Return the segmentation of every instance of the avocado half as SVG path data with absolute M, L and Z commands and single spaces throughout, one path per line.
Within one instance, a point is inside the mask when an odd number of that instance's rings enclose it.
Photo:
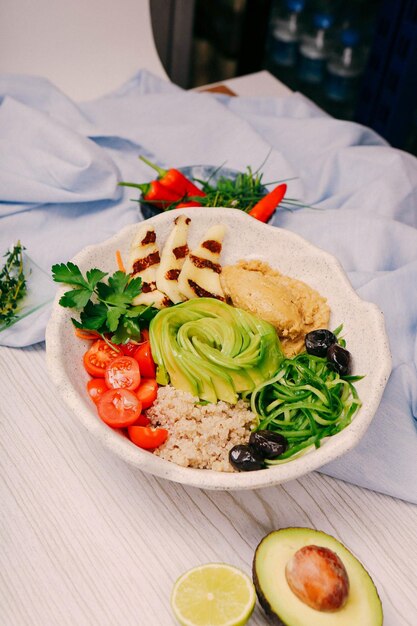
M 331 536 L 323 532 L 306 528 L 285 528 L 270 533 L 260 542 L 255 552 L 253 564 L 253 579 L 259 602 L 272 623 L 278 626 L 381 626 L 383 622 L 382 605 L 373 581 L 362 565 L 345 546 Z M 299 549 L 310 544 L 327 548 L 337 554 L 343 563 L 348 574 L 350 585 L 349 595 L 343 608 L 333 612 L 324 612 L 313 609 L 299 599 L 291 590 L 286 580 L 285 571 L 286 564 Z

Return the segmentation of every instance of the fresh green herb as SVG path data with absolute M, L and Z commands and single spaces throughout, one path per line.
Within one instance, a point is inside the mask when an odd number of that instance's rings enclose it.
M 23 252 L 24 248 L 19 241 L 4 256 L 6 260 L 4 265 L 0 271 L 0 328 L 6 328 L 18 320 L 19 305 L 24 297 L 27 293 L 27 284 L 23 266 Z
M 192 179 L 201 185 L 202 189 L 206 195 L 202 197 L 198 196 L 186 198 L 189 200 L 193 200 L 204 206 L 214 207 L 219 206 L 239 209 L 249 213 L 254 206 L 268 193 L 268 186 L 275 185 L 294 179 L 290 178 L 264 183 L 262 180 L 262 174 L 255 172 L 254 173 L 248 165 L 246 172 L 238 174 L 235 179 L 220 177 L 215 184 L 211 184 L 210 180 L 206 181 L 194 178 Z M 297 199 L 286 197 L 280 202 L 280 206 L 291 211 L 298 208 L 315 208 Z M 173 203 L 169 208 L 176 208 L 177 203 Z
M 235 179 L 231 179 L 224 177 L 220 177 L 215 184 L 211 184 L 210 181 L 197 180 L 201 185 L 202 189 L 206 195 L 196 199 L 206 206 L 214 207 L 218 206 L 235 208 L 249 211 L 265 193 L 265 189 L 262 183 L 262 174 L 258 172 L 253 172 L 249 165 L 245 172 L 238 174 Z
M 108 334 L 112 344 L 124 344 L 131 340 L 136 341 L 140 339 L 141 328 L 148 326 L 150 321 L 159 310 L 149 306 L 142 305 L 136 306 L 132 304 L 135 297 L 141 293 L 142 287 L 142 278 L 132 278 L 127 274 L 119 270 L 109 277 L 106 283 L 102 281 L 108 274 L 96 268 L 87 271 L 84 277 L 77 265 L 69 262 L 65 264 L 57 264 L 52 267 L 52 277 L 55 282 L 63 283 L 73 286 L 71 290 L 64 293 L 58 302 L 64 307 L 80 310 L 80 321 L 72 319 L 74 326 L 79 329 L 96 331 L 105 338 Z
M 200 185 L 206 196 L 189 196 L 176 202 L 173 202 L 164 209 L 169 210 L 177 208 L 178 204 L 184 201 L 195 201 L 199 205 L 213 207 L 226 207 L 238 209 L 249 213 L 254 206 L 268 193 L 268 186 L 275 185 L 293 179 L 289 178 L 266 183 L 262 181 L 262 174 L 257 171 L 253 172 L 249 165 L 245 172 L 239 174 L 233 179 L 222 176 L 217 179 L 215 183 L 211 183 L 211 177 L 207 180 L 193 178 L 192 180 Z M 291 211 L 297 208 L 314 208 L 294 198 L 285 198 L 280 202 L 280 206 Z M 217 171 L 216 169 L 213 176 Z
M 259 421 L 256 430 L 271 430 L 283 435 L 288 441 L 288 449 L 277 460 L 267 461 L 268 465 L 279 464 L 314 447 L 319 447 L 322 439 L 340 432 L 349 424 L 361 405 L 359 397 L 353 383 L 362 378 L 358 376 L 348 376 L 341 378 L 339 374 L 329 368 L 325 358 L 303 353 L 291 359 L 283 360 L 274 378 L 259 385 L 252 394 L 251 401 L 252 410 L 258 415 Z
M 249 165 L 244 172 L 238 173 L 235 177 L 231 178 L 226 175 L 220 175 L 224 164 L 214 169 L 208 179 L 193 177 L 188 181 L 188 187 L 179 192 L 171 180 L 164 178 L 164 184 L 161 184 L 162 178 L 143 184 L 124 182 L 118 184 L 138 189 L 142 192 L 139 198 L 132 200 L 143 204 L 152 205 L 159 210 L 170 210 L 185 206 L 190 206 L 228 207 L 242 210 L 249 213 L 254 206 L 268 193 L 268 188 L 294 179 L 293 178 L 264 182 L 261 168 L 269 156 L 269 153 L 263 163 L 254 171 Z M 280 207 L 290 210 L 301 208 L 314 208 L 297 199 L 285 196 L 280 203 Z M 200 187 L 203 194 L 193 195 L 193 189 Z M 169 170 L 181 176 L 181 171 Z M 166 172 L 157 167 L 157 171 Z

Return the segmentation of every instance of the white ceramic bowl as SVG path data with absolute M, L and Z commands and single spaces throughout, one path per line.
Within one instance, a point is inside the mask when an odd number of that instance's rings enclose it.
M 377 409 L 391 369 L 391 358 L 382 314 L 374 304 L 363 301 L 355 292 L 338 261 L 332 256 L 309 243 L 297 235 L 279 228 L 266 225 L 237 210 L 217 208 L 194 208 L 175 211 L 175 217 L 182 212 L 190 217 L 189 243 L 191 248 L 197 243 L 209 226 L 221 222 L 227 226 L 221 260 L 223 264 L 231 264 L 243 258 L 263 259 L 284 274 L 304 281 L 327 298 L 331 309 L 330 329 L 343 323 L 343 334 L 353 358 L 353 373 L 366 375 L 356 386 L 363 404 L 350 425 L 341 432 L 325 440 L 321 447 L 287 463 L 259 471 L 227 473 L 181 467 L 140 449 L 121 434 L 105 425 L 99 418 L 86 390 L 87 375 L 82 364 L 82 357 L 88 343 L 76 338 L 70 319 L 74 312 L 59 306 L 58 300 L 67 287 L 62 287 L 57 294 L 46 333 L 47 359 L 50 376 L 66 404 L 93 435 L 120 457 L 141 470 L 169 480 L 205 489 L 234 490 L 265 487 L 291 480 L 314 470 L 340 456 L 355 446 L 364 434 Z M 95 266 L 111 273 L 115 271 L 115 250 L 120 250 L 123 258 L 127 258 L 130 245 L 136 230 L 141 223 L 124 228 L 121 232 L 101 244 L 85 248 L 73 260 L 83 272 Z M 169 211 L 148 220 L 155 228 L 160 245 L 164 242 L 172 226 L 174 213 Z

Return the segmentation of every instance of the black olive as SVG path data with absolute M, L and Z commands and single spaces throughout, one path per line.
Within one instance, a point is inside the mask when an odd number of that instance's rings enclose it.
M 264 468 L 264 461 L 262 456 L 256 451 L 246 444 L 240 444 L 234 446 L 229 452 L 229 461 L 234 468 L 239 471 L 247 471 L 258 470 Z
M 271 431 L 264 430 L 251 433 L 249 441 L 249 445 L 265 459 L 273 459 L 278 457 L 288 449 L 288 443 L 285 437 L 278 433 Z
M 350 352 L 345 349 L 338 344 L 334 344 L 328 348 L 327 353 L 327 357 L 330 367 L 340 374 L 340 376 L 344 376 L 350 374 L 351 368 L 351 356 Z
M 328 348 L 332 345 L 337 343 L 337 338 L 334 333 L 326 329 L 317 329 L 319 330 L 312 331 L 306 334 L 305 339 L 305 344 L 307 352 L 310 354 L 321 357 L 325 357 L 327 353 Z

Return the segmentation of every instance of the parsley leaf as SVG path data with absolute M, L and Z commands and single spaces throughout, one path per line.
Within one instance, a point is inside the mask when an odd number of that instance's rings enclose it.
M 125 290 L 125 293 L 129 295 L 132 299 L 141 293 L 142 289 L 142 280 L 140 277 L 136 277 L 131 280 L 127 286 Z
M 75 289 L 69 291 L 64 293 L 59 302 L 64 307 L 81 309 L 86 306 L 91 297 L 98 282 L 108 274 L 98 269 L 94 268 L 88 271 L 85 279 L 76 264 L 69 262 L 66 264 L 57 264 L 52 267 L 52 277 L 55 282 L 60 282 L 75 286 Z
M 86 275 L 87 281 L 91 289 L 94 289 L 95 287 L 98 283 L 103 278 L 107 276 L 107 273 L 100 270 L 96 268 L 94 268 L 88 271 L 87 271 Z
M 149 323 L 158 312 L 158 309 L 151 306 L 143 305 L 137 305 L 139 306 L 131 307 L 126 313 L 126 317 L 139 317 L 143 320 Z
M 115 294 L 122 294 L 128 284 L 129 280 L 129 276 L 125 273 L 121 271 L 116 271 L 110 278 L 109 276 L 108 282 L 109 286 Z
M 80 310 L 80 321 L 72 319 L 73 325 L 80 329 L 95 330 L 102 335 L 111 334 L 110 340 L 116 344 L 126 343 L 131 340 L 140 340 L 141 327 L 146 327 L 159 310 L 143 305 L 136 306 L 132 304 L 135 297 L 141 293 L 142 287 L 142 278 L 134 278 L 122 271 L 118 270 L 108 277 L 107 284 L 102 279 L 109 275 L 96 268 L 87 271 L 84 277 L 78 266 L 71 262 L 58 264 L 52 267 L 53 281 L 73 285 L 73 289 L 64 293 L 59 302 L 62 306 Z
M 116 344 L 122 344 L 126 343 L 131 340 L 137 340 L 140 336 L 140 324 L 137 318 L 130 318 L 125 315 L 123 315 L 120 319 L 118 327 L 116 333 L 112 337 L 112 342 Z
M 82 309 L 87 304 L 90 299 L 93 292 L 89 288 L 78 288 L 64 293 L 64 295 L 60 298 L 59 303 L 61 306 L 71 308 Z
M 111 287 L 103 282 L 99 282 L 96 287 L 96 291 L 99 298 L 101 300 L 105 301 L 112 294 L 112 290 Z
M 79 269 L 75 264 L 69 262 L 66 264 L 57 264 L 52 267 L 52 277 L 55 282 L 62 282 L 67 284 L 78 285 L 82 287 L 88 287 L 88 283 L 84 280 L 81 273 Z
M 91 330 L 97 330 L 99 331 L 106 322 L 107 318 L 107 308 L 105 304 L 101 303 L 95 304 L 90 300 L 86 305 L 84 309 L 81 313 L 80 318 L 84 328 Z
M 113 332 L 117 331 L 119 325 L 119 321 L 125 310 L 123 307 L 112 307 L 107 310 L 107 316 L 106 320 L 109 331 Z

